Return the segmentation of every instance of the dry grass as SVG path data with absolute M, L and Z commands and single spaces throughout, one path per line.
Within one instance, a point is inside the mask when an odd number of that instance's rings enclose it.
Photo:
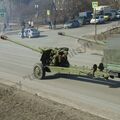
M 106 120 L 106 119 L 81 111 L 68 106 L 57 103 L 58 102 L 51 101 L 47 99 L 30 94 L 24 91 L 20 91 L 13 87 L 10 87 L 3 85 L 0 84 L 0 120 Z

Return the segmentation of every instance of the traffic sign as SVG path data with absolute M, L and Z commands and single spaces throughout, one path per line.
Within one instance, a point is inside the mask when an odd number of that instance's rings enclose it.
M 47 10 L 47 14 L 49 17 L 50 13 L 50 10 Z
M 94 2 L 92 2 L 92 7 L 94 10 L 97 6 L 98 8 L 98 2 L 96 1 Z

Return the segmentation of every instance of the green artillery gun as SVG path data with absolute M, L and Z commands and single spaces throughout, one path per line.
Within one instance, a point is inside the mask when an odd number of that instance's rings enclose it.
M 82 75 L 101 78 L 101 77 L 107 79 L 108 79 L 109 75 L 105 70 L 104 72 L 104 67 L 102 63 L 100 63 L 99 67 L 95 64 L 94 64 L 92 69 L 91 69 L 87 67 L 83 67 L 71 66 L 69 63 L 68 59 L 67 55 L 68 57 L 69 48 L 64 47 L 62 48 L 57 48 L 51 49 L 53 48 L 41 49 L 42 48 L 37 49 L 24 44 L 20 42 L 9 39 L 7 36 L 1 36 L 2 41 L 3 40 L 6 40 L 13 43 L 17 44 L 30 49 L 34 51 L 38 52 L 42 54 L 41 57 L 40 61 L 41 61 L 40 63 L 36 63 L 33 69 L 33 73 L 35 77 L 36 78 L 41 79 L 45 78 L 46 72 L 52 72 L 68 74 L 77 75 Z M 100 69 L 97 69 L 98 68 Z

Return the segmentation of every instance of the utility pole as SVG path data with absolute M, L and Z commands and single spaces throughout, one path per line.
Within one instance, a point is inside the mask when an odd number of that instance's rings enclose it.
M 8 21 L 7 17 L 8 19 L 8 16 L 6 6 L 6 2 L 7 1 L 4 0 L 0 1 L 0 22 L 2 23 L 0 27 L 1 28 L 1 32 L 4 32 L 6 29 Z
M 96 16 L 96 7 L 94 10 L 95 23 L 95 42 L 97 39 L 97 29 Z
M 39 5 L 37 4 L 35 4 L 36 13 L 37 25 L 37 30 L 38 28 L 38 22 L 39 10 L 38 12 Z
M 115 8 L 118 9 L 119 9 L 120 5 L 119 7 L 119 0 L 114 0 Z
M 95 1 L 93 2 L 92 3 L 92 7 L 94 12 L 95 24 L 95 41 L 97 41 L 97 30 L 96 17 L 96 7 L 98 7 L 98 3 L 99 2 Z
M 56 6 L 56 2 L 60 2 L 59 1 L 53 0 L 51 2 L 51 9 L 52 17 L 51 15 L 52 18 L 51 20 L 52 22 L 53 27 L 55 30 L 56 26 L 56 21 L 57 13 Z

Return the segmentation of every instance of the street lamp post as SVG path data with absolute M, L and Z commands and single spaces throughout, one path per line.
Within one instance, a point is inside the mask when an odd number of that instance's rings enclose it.
M 56 19 L 57 15 L 56 17 L 57 13 L 56 4 L 56 0 L 52 0 L 52 7 L 53 19 L 53 28 L 56 29 Z M 59 4 L 59 1 L 58 2 Z
M 95 42 L 97 39 L 97 29 L 96 16 L 96 9 L 98 6 L 98 1 L 94 1 L 93 3 L 92 1 L 92 7 L 94 12 L 95 24 Z
M 119 0 L 114 0 L 114 3 L 117 10 L 119 7 Z
M 97 39 L 97 29 L 96 16 L 96 7 L 94 10 L 95 23 L 95 42 Z
M 38 11 L 39 5 L 37 4 L 35 4 L 36 13 L 35 17 L 37 18 L 37 30 L 38 28 L 38 18 L 39 12 Z

